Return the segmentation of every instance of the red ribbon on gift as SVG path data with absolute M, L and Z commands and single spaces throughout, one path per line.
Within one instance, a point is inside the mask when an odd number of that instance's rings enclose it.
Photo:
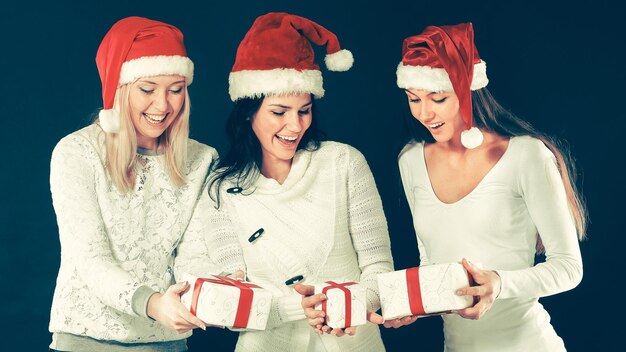
M 419 277 L 419 267 L 412 268 L 406 269 L 406 274 L 407 288 L 410 308 L 412 315 L 427 315 L 423 306 L 421 294 L 420 284 Z M 475 286 L 475 283 L 472 276 L 467 271 L 468 281 L 470 286 Z
M 251 283 L 248 283 L 233 279 L 228 277 L 216 275 L 215 279 L 205 278 L 197 278 L 195 282 L 190 310 L 191 314 L 196 315 L 197 306 L 199 297 L 203 283 L 207 282 L 236 287 L 241 290 L 235 320 L 233 326 L 235 328 L 243 328 L 247 327 L 251 309 L 254 292 L 251 288 L 259 288 L 261 287 Z
M 357 283 L 355 282 L 347 282 L 340 284 L 336 283 L 332 281 L 326 281 L 326 283 L 330 285 L 322 288 L 322 293 L 326 295 L 327 291 L 334 288 L 340 289 L 344 292 L 345 302 L 345 326 L 346 328 L 351 326 L 351 291 L 346 287 Z M 327 302 L 325 299 L 322 303 L 322 310 L 326 315 L 327 311 Z
M 419 277 L 419 267 L 410 268 L 405 270 L 407 284 L 407 288 L 410 308 L 412 315 L 422 315 L 426 314 L 423 305 L 421 294 L 420 284 Z

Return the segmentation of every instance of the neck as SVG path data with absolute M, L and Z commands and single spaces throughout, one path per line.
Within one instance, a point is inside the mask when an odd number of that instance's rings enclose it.
M 156 138 L 147 138 L 143 136 L 138 135 L 137 138 L 137 146 L 148 150 L 156 150 L 158 147 L 158 139 Z
M 270 156 L 268 157 L 264 157 L 263 159 L 261 172 L 263 176 L 276 180 L 279 184 L 283 184 L 289 174 L 291 167 L 292 163 L 292 159 L 286 160 L 282 160 L 274 158 Z

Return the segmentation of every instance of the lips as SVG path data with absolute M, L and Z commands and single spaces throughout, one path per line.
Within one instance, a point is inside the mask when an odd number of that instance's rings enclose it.
M 160 114 L 154 114 L 142 113 L 142 114 L 150 124 L 157 125 L 161 124 L 167 117 L 170 113 Z
M 294 148 L 292 147 L 297 146 L 298 140 L 298 136 L 285 136 L 276 134 L 275 136 L 279 143 L 284 146 L 290 148 Z
M 446 123 L 444 122 L 440 122 L 438 123 L 426 125 L 430 128 L 433 129 L 437 129 L 441 127 Z

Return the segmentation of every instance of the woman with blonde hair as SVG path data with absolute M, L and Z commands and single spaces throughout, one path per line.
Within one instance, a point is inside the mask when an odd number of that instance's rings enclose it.
M 472 23 L 450 26 L 429 26 L 421 34 L 404 39 L 402 60 L 397 70 L 397 85 L 405 91 L 412 116 L 406 119 L 407 143 L 399 157 L 399 165 L 405 192 L 412 214 L 419 247 L 420 266 L 435 263 L 462 262 L 478 285 L 460 290 L 456 294 L 476 296 L 477 304 L 444 317 L 445 351 L 564 351 L 564 344 L 550 323 L 550 316 L 537 299 L 574 288 L 582 280 L 582 261 L 578 241 L 585 236 L 586 211 L 575 186 L 572 163 L 552 140 L 506 110 L 489 94 L 485 62 L 481 59 L 475 46 Z M 414 322 L 414 317 L 386 323 L 388 327 Z M 546 262 L 535 263 L 536 252 L 545 252 Z
M 183 351 L 187 349 L 185 339 L 195 327 L 205 328 L 205 324 L 188 312 L 180 302 L 179 294 L 188 288 L 188 283 L 174 284 L 172 269 L 178 243 L 185 232 L 213 233 L 202 218 L 194 217 L 194 210 L 209 208 L 204 200 L 198 201 L 207 175 L 218 155 L 214 149 L 188 138 L 190 102 L 187 88 L 193 78 L 193 64 L 186 54 L 182 33 L 172 25 L 139 17 L 127 17 L 115 23 L 105 36 L 98 50 L 96 61 L 102 82 L 103 109 L 94 123 L 63 138 L 54 149 L 51 162 L 51 191 L 58 224 L 61 247 L 61 262 L 53 301 L 49 328 L 53 335 L 50 348 L 61 351 L 103 350 L 110 351 Z M 215 241 L 211 250 L 217 271 L 244 269 L 235 237 Z

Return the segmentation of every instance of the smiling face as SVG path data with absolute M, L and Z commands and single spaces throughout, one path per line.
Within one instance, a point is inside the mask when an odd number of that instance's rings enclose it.
M 454 92 L 445 92 L 439 93 L 407 88 L 406 92 L 411 112 L 414 117 L 427 128 L 437 142 L 448 142 L 454 139 L 460 141 L 461 132 L 466 129 L 460 113 L 460 106 L 458 98 Z
M 147 149 L 156 149 L 158 145 L 158 139 L 169 126 L 178 118 L 185 101 L 185 92 L 186 86 L 184 77 L 176 75 L 164 75 L 152 77 L 142 78 L 131 84 L 129 98 L 131 119 L 135 128 L 138 146 Z
M 311 94 L 305 94 L 284 96 L 269 96 L 265 97 L 259 109 L 252 117 L 252 128 L 261 145 L 263 158 L 263 164 L 285 161 L 291 161 L 304 134 L 311 125 L 312 121 L 312 99 Z

